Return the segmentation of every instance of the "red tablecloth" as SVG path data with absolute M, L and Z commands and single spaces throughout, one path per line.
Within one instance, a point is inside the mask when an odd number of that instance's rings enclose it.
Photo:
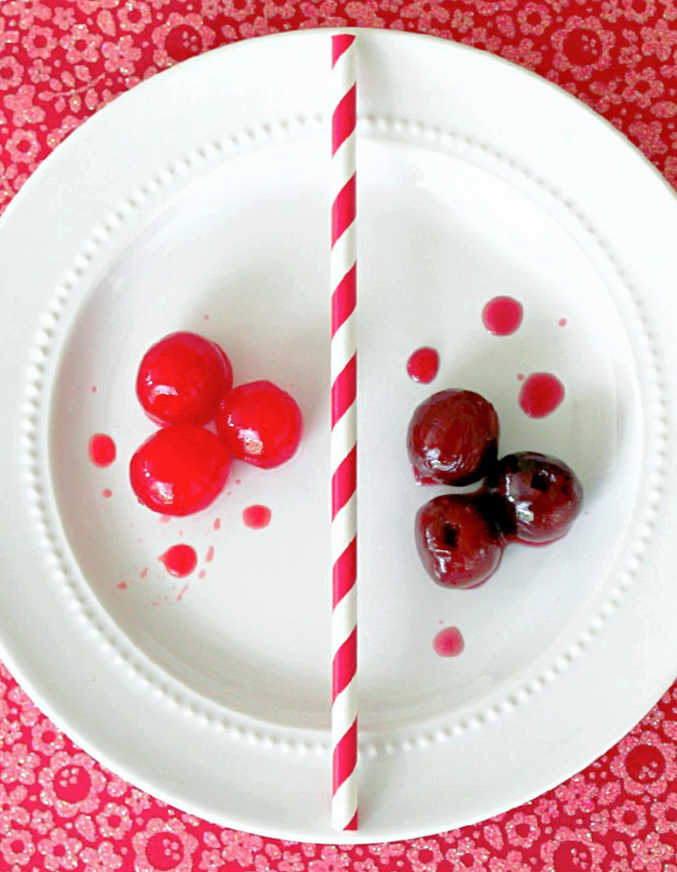
M 302 27 L 350 25 L 397 28 L 436 34 L 489 50 L 532 69 L 574 93 L 624 131 L 677 187 L 677 0 L 545 0 L 541 3 L 511 0 L 221 0 L 1 0 L 0 11 L 0 209 L 52 148 L 81 122 L 123 90 L 186 57 L 238 39 Z M 404 872 L 530 872 L 536 870 L 611 872 L 677 872 L 677 684 L 622 742 L 579 775 L 535 801 L 485 823 L 415 841 L 355 848 L 288 843 L 219 828 L 173 809 L 119 780 L 74 746 L 35 707 L 5 670 L 0 667 L 0 869 L 15 872 L 78 870 L 85 872 L 178 872 L 247 869 L 256 872 L 376 872 L 395 869 Z

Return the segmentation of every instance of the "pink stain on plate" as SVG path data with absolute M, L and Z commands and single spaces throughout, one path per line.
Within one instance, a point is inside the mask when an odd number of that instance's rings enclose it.
M 465 643 L 460 630 L 456 627 L 447 627 L 439 631 L 434 638 L 433 643 L 433 648 L 438 655 L 444 657 L 454 657 L 460 655 L 464 649 Z
M 243 520 L 246 526 L 252 529 L 261 529 L 267 527 L 271 519 L 271 511 L 268 507 L 261 505 L 253 505 L 244 509 L 242 514 Z
M 497 296 L 489 301 L 484 307 L 482 313 L 482 318 L 484 325 L 489 332 L 497 336 L 505 336 L 513 334 L 521 324 L 523 316 L 523 307 L 519 301 L 509 296 Z
M 106 467 L 113 463 L 116 457 L 116 448 L 114 440 L 108 434 L 97 433 L 90 438 L 88 446 L 88 452 L 91 462 L 98 467 Z
M 176 577 L 182 578 L 192 573 L 196 566 L 197 562 L 197 556 L 194 548 L 185 544 L 178 544 L 171 547 L 163 554 L 158 559 L 162 562 L 169 573 Z
M 532 373 L 526 380 L 522 386 L 519 396 L 519 404 L 521 408 L 529 417 L 539 419 L 551 414 L 561 403 L 565 396 L 565 390 L 563 385 L 556 376 L 549 373 Z
M 417 382 L 425 384 L 432 382 L 438 373 L 439 369 L 439 354 L 434 348 L 428 347 L 422 347 L 412 353 L 407 362 L 407 372 L 411 379 Z

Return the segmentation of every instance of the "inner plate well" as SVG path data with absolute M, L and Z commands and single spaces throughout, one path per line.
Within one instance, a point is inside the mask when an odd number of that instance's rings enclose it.
M 642 469 L 642 418 L 633 357 L 615 302 L 582 248 L 541 208 L 514 187 L 466 161 L 412 144 L 396 145 L 365 136 L 360 139 L 359 266 L 359 594 L 361 721 L 363 731 L 379 732 L 455 713 L 515 679 L 555 644 L 611 572 L 633 513 Z M 66 341 L 51 401 L 51 468 L 62 524 L 83 575 L 116 623 L 143 653 L 190 688 L 224 706 L 276 726 L 328 728 L 329 625 L 328 424 L 328 310 L 326 157 L 323 137 L 314 137 L 236 157 L 181 189 L 130 246 L 110 260 L 77 311 Z M 554 453 L 576 469 L 585 487 L 585 514 L 566 539 L 547 548 L 510 547 L 496 576 L 480 590 L 449 592 L 428 580 L 415 553 L 412 522 L 418 506 L 445 489 L 416 487 L 406 458 L 405 433 L 411 412 L 429 393 L 448 387 L 470 388 L 484 394 L 501 414 L 501 452 L 524 449 Z M 155 430 L 133 395 L 136 368 L 145 348 L 171 330 L 197 330 L 222 344 L 233 362 L 236 383 L 267 377 L 296 396 L 307 428 L 295 460 L 270 472 L 235 463 L 225 493 L 205 513 L 164 523 L 137 502 L 127 481 L 127 464 L 135 448 Z M 518 409 L 519 374 L 552 371 L 566 386 L 566 400 L 553 415 L 537 422 Z M 491 337 L 482 325 L 481 307 L 497 294 L 511 294 L 524 304 L 524 324 L 511 338 Z M 438 348 L 442 367 L 432 386 L 415 385 L 405 374 L 407 356 L 422 344 Z M 170 578 L 157 557 L 178 541 L 194 545 L 199 567 L 185 582 Z M 86 456 L 89 437 L 102 431 L 115 438 L 119 455 L 113 467 L 97 470 Z M 441 625 L 460 627 L 467 647 L 460 657 L 448 661 L 435 655 L 431 641 Z M 255 502 L 271 507 L 269 528 L 256 532 L 243 526 L 241 511 Z

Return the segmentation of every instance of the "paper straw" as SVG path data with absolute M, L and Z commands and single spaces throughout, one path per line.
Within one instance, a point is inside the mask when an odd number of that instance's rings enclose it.
M 332 704 L 331 727 L 332 764 L 332 827 L 340 831 L 357 829 L 357 620 L 356 578 L 357 574 L 357 457 L 356 434 L 357 386 L 355 327 L 356 311 L 356 164 L 355 160 L 356 92 L 355 36 L 342 34 L 332 36 L 332 45 L 331 276 L 331 516 L 331 540 L 333 605 L 331 641 L 332 649 Z

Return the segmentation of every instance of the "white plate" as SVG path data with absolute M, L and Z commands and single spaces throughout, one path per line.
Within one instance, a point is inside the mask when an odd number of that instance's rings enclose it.
M 327 68 L 330 36 L 325 30 L 256 40 L 205 55 L 149 81 L 100 112 L 54 152 L 13 202 L 0 227 L 3 371 L 2 387 L 3 575 L 0 596 L 4 656 L 36 701 L 83 746 L 117 772 L 170 802 L 222 824 L 290 838 L 336 841 L 328 825 L 328 335 Z M 382 840 L 438 831 L 486 817 L 533 796 L 579 769 L 631 727 L 672 681 L 677 660 L 675 561 L 675 433 L 666 426 L 676 391 L 677 353 L 673 333 L 675 198 L 660 177 L 620 135 L 564 93 L 506 62 L 446 42 L 393 33 L 360 30 L 360 544 L 361 830 L 340 840 Z M 578 469 L 586 489 L 586 512 L 568 538 L 546 549 L 511 548 L 497 577 L 475 592 L 446 592 L 426 579 L 415 554 L 411 524 L 416 507 L 435 492 L 414 486 L 403 448 L 409 413 L 434 388 L 453 385 L 480 390 L 501 412 L 503 451 L 524 448 L 554 452 Z M 238 466 L 226 494 L 206 513 L 164 525 L 134 500 L 125 473 L 131 451 L 153 430 L 132 394 L 135 366 L 148 344 L 173 329 L 196 329 L 225 344 L 239 381 L 269 376 L 297 395 L 307 422 L 302 450 L 293 462 L 270 473 Z M 566 383 L 567 399 L 551 418 L 531 421 L 517 408 L 518 372 L 552 370 Z M 480 323 L 483 303 L 500 292 L 514 295 L 525 304 L 524 326 L 511 338 L 492 338 Z M 177 540 L 196 545 L 206 577 L 192 576 L 183 597 L 156 557 Z M 440 348 L 442 372 L 430 390 L 405 375 L 407 355 L 423 343 Z M 442 622 L 461 627 L 467 648 L 457 660 L 436 657 L 431 642 Z M 104 471 L 89 464 L 86 443 L 95 431 L 114 435 L 119 461 Z M 240 511 L 258 501 L 271 506 L 274 520 L 264 532 L 244 528 Z

